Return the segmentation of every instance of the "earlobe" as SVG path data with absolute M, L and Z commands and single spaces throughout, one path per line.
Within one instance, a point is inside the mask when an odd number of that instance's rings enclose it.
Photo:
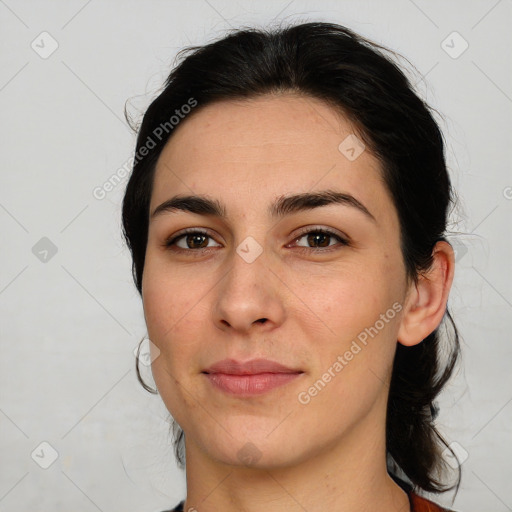
M 398 342 L 406 346 L 412 346 L 421 342 L 439 326 L 445 313 L 450 289 L 453 281 L 455 264 L 453 249 L 449 243 L 444 241 L 438 241 L 433 250 L 433 260 L 431 268 L 419 276 L 417 282 L 412 284 L 406 299 L 404 310 L 398 334 Z

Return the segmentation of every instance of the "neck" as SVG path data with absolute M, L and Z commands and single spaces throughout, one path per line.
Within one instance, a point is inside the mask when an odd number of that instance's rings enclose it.
M 409 498 L 387 473 L 384 432 L 375 432 L 374 423 L 368 416 L 366 421 L 358 424 L 357 429 L 347 432 L 332 446 L 325 446 L 313 456 L 305 455 L 302 463 L 291 466 L 248 468 L 219 462 L 210 458 L 197 445 L 186 440 L 186 453 L 187 497 L 183 511 L 212 512 L 238 512 L 242 510 L 248 512 L 301 512 L 305 511 L 368 512 L 383 510 L 390 512 L 410 512 Z

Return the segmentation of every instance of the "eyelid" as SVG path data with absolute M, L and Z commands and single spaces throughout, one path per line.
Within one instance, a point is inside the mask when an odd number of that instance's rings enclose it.
M 294 242 L 296 239 L 301 237 L 306 234 L 313 232 L 319 232 L 331 235 L 332 236 L 338 237 L 348 244 L 350 238 L 342 232 L 333 228 L 325 227 L 321 225 L 310 225 L 300 229 L 298 233 L 293 237 Z

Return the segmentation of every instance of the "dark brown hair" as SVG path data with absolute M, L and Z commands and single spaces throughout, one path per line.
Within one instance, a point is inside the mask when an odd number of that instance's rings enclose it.
M 396 54 L 340 25 L 321 22 L 311 22 L 273 29 L 250 29 L 237 30 L 208 45 L 188 48 L 180 52 L 181 61 L 171 72 L 162 91 L 146 110 L 138 135 L 133 170 L 126 189 L 122 213 L 124 235 L 133 259 L 133 276 L 137 289 L 141 292 L 148 227 L 149 206 L 156 162 L 164 146 L 172 135 L 174 126 L 170 119 L 184 112 L 183 106 L 195 104 L 189 116 L 215 101 L 255 97 L 259 95 L 293 91 L 326 101 L 353 122 L 366 146 L 380 161 L 385 182 L 392 196 L 400 220 L 401 248 L 408 278 L 413 282 L 432 265 L 432 252 L 436 242 L 444 240 L 449 208 L 454 199 L 445 161 L 443 136 L 433 117 L 432 110 L 415 92 L 409 80 L 390 56 Z M 456 456 L 436 428 L 434 421 L 437 414 L 435 400 L 452 374 L 460 352 L 459 338 L 456 327 L 447 308 L 442 324 L 418 345 L 407 347 L 397 343 L 389 394 L 386 424 L 386 445 L 389 474 L 408 478 L 415 488 L 438 493 L 453 489 L 455 485 L 448 487 L 443 479 L 448 468 L 442 455 L 444 449 Z M 175 452 L 179 465 L 184 468 L 183 430 L 172 420 Z M 440 327 L 447 327 L 448 354 L 443 364 Z M 145 389 L 154 392 L 142 380 L 137 365 L 137 374 Z M 458 469 L 457 491 L 462 473 Z M 151 141 L 151 151 L 142 151 Z

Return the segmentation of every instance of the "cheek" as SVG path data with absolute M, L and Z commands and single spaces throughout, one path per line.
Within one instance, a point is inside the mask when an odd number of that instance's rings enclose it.
M 184 278 L 176 271 L 171 272 L 163 266 L 156 265 L 154 260 L 149 260 L 144 272 L 142 292 L 145 321 L 149 338 L 159 350 L 158 357 L 154 360 L 151 368 L 156 385 L 163 397 L 168 394 L 170 398 L 163 398 L 169 406 L 179 391 L 179 384 L 186 376 L 186 372 L 192 369 L 190 363 L 194 353 L 199 349 L 197 345 L 202 337 L 197 335 L 197 328 L 204 324 L 197 318 L 201 311 L 201 305 L 197 288 L 186 284 Z
M 194 307 L 200 302 L 201 292 L 199 286 L 191 286 L 190 276 L 176 268 L 172 268 L 158 257 L 148 254 L 144 269 L 142 288 L 142 298 L 146 323 L 150 339 L 154 338 L 157 343 L 165 341 L 168 337 L 173 336 L 174 331 L 181 328 L 182 321 L 187 319 L 193 313 Z
M 378 263 L 348 268 L 336 273 L 331 272 L 329 276 L 309 275 L 306 279 L 302 279 L 304 302 L 314 314 L 298 316 L 304 333 L 309 333 L 311 348 L 315 348 L 317 361 L 312 370 L 312 377 L 316 380 L 329 371 L 341 377 L 335 380 L 342 389 L 349 380 L 361 391 L 367 386 L 378 385 L 377 379 L 386 379 L 392 364 L 396 346 L 403 292 L 400 274 L 395 267 L 387 267 L 386 259 L 381 259 Z M 341 371 L 339 363 L 333 368 L 337 360 L 343 367 Z M 348 389 L 342 392 L 352 393 Z
M 377 289 L 373 286 L 367 288 L 359 281 L 359 286 L 340 288 L 333 292 L 330 300 L 319 297 L 316 303 L 318 314 L 329 329 L 324 326 L 322 336 L 317 332 L 318 322 L 312 319 L 310 325 L 303 324 L 303 333 L 309 333 L 312 354 L 310 375 L 301 390 L 300 403 L 308 403 L 307 411 L 310 418 L 322 418 L 323 427 L 335 432 L 339 427 L 360 420 L 377 400 L 384 400 L 391 372 L 396 346 L 396 338 L 398 327 L 398 315 L 396 309 L 400 309 L 400 303 L 391 301 L 385 288 Z
M 199 307 L 196 288 L 188 286 L 184 283 L 184 277 L 173 269 L 172 274 L 165 265 L 159 264 L 148 257 L 144 273 L 142 292 L 145 318 L 149 338 L 159 350 L 158 357 L 152 361 L 151 370 L 158 391 L 167 408 L 181 425 L 183 411 L 189 413 L 195 410 L 197 400 L 192 400 L 188 378 L 188 373 L 191 369 L 191 360 L 198 349 L 197 344 L 200 337 L 193 331 L 202 324 L 197 319 Z
M 402 301 L 403 291 L 402 279 L 395 266 L 387 266 L 385 260 L 373 263 L 367 262 L 363 265 L 348 265 L 344 268 L 315 274 L 311 273 L 301 280 L 298 295 L 307 307 L 315 314 L 310 317 L 312 322 L 316 321 L 320 328 L 324 328 L 331 337 L 345 339 L 356 336 L 365 328 L 371 326 L 397 302 Z

